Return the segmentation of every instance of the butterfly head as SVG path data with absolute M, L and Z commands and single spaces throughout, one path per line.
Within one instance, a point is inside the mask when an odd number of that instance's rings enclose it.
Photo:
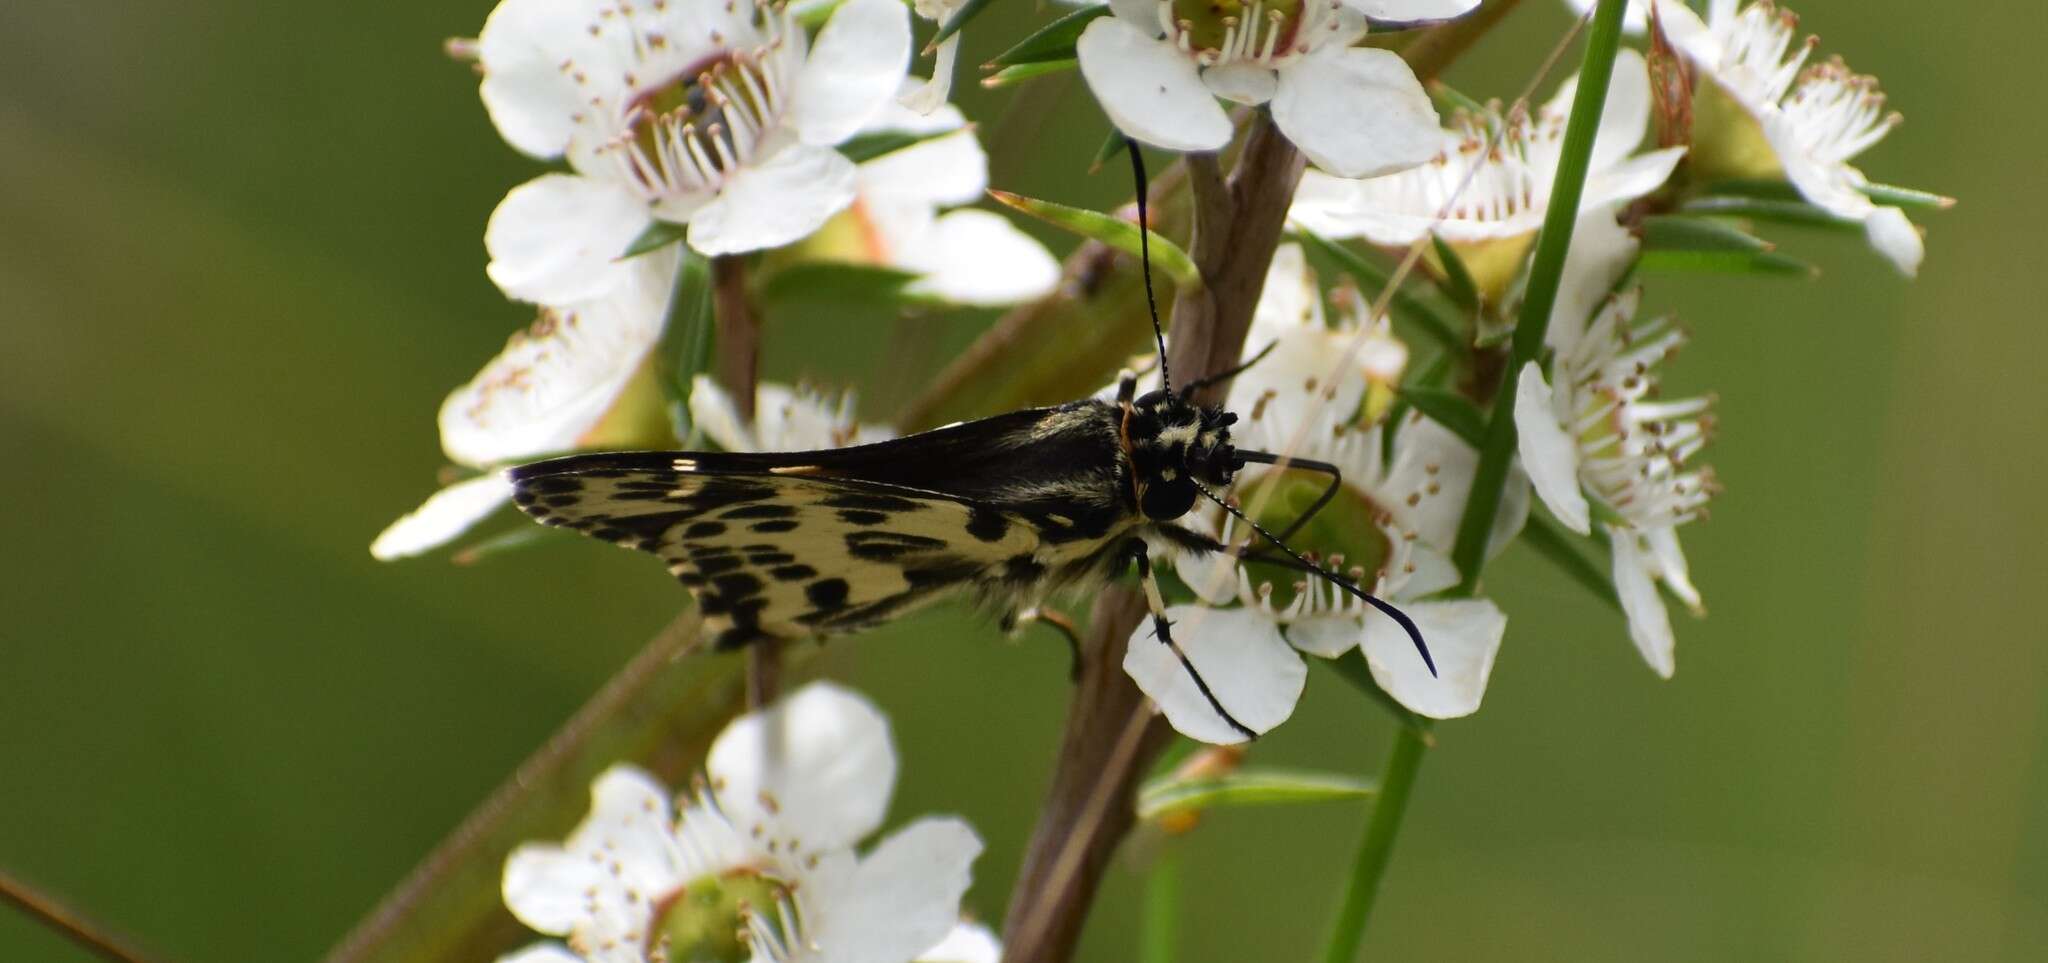
M 1154 391 L 1134 399 L 1128 427 L 1129 451 L 1139 494 L 1139 507 L 1148 518 L 1157 521 L 1172 520 L 1189 512 L 1198 497 L 1198 485 L 1220 488 L 1227 486 L 1242 463 L 1230 443 L 1229 428 L 1238 417 L 1219 408 L 1203 408 L 1167 391 Z

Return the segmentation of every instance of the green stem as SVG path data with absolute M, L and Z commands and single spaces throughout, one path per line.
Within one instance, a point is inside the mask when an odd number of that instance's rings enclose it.
M 1330 934 L 1323 957 L 1324 963 L 1350 963 L 1357 959 L 1367 923 L 1377 896 L 1429 738 L 1426 729 L 1405 725 L 1396 728 L 1395 740 L 1380 783 L 1380 792 L 1373 806 L 1354 864 L 1349 884 Z
M 1163 851 L 1158 854 L 1146 877 L 1140 935 L 1139 963 L 1173 963 L 1177 956 L 1177 937 L 1180 926 L 1179 909 L 1181 898 L 1180 857 L 1173 839 L 1163 841 Z
M 1599 120 L 1604 107 L 1620 37 L 1624 0 L 1601 0 L 1593 18 L 1558 169 L 1532 264 L 1500 389 L 1494 395 L 1494 405 L 1474 479 L 1457 534 L 1452 558 L 1462 576 L 1456 593 L 1470 595 L 1477 589 L 1486 549 L 1517 442 L 1514 420 L 1514 400 L 1521 367 L 1539 356 L 1560 283 L 1563 266 L 1578 212 Z

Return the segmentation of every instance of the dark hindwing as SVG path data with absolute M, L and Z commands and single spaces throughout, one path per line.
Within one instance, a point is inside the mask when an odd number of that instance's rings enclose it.
M 852 479 L 816 476 L 802 453 L 782 458 L 783 465 L 762 465 L 763 457 L 689 453 L 636 453 L 569 457 L 517 468 L 513 473 L 517 504 L 540 521 L 662 556 L 672 573 L 698 598 L 708 633 L 720 648 L 734 648 L 763 637 L 794 638 L 837 633 L 880 623 L 947 592 L 998 575 L 1011 559 L 1032 558 L 1041 545 L 1037 528 L 1023 519 L 959 497 Z

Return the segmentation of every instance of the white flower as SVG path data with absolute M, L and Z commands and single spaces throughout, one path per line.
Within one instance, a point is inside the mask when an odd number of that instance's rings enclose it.
M 444 452 L 453 463 L 485 473 L 449 486 L 381 533 L 370 548 L 376 559 L 389 560 L 420 554 L 451 541 L 511 499 L 511 487 L 496 468 L 546 455 L 645 440 L 644 426 L 633 416 L 653 407 L 623 402 L 637 399 L 636 386 L 651 387 L 645 361 L 660 339 L 678 256 L 674 251 L 652 253 L 627 261 L 622 286 L 609 295 L 559 308 L 542 307 L 538 320 L 519 334 L 467 384 L 451 393 L 440 408 L 439 425 Z
M 1275 342 L 1271 353 L 1233 380 L 1229 408 L 1244 416 L 1232 439 L 1239 448 L 1286 453 L 1339 466 L 1344 481 L 1334 500 L 1289 540 L 1298 550 L 1314 552 L 1366 589 L 1402 608 L 1419 626 L 1440 672 L 1433 678 L 1404 630 L 1392 619 L 1323 580 L 1274 566 L 1244 565 L 1220 554 L 1177 562 L 1177 569 L 1203 603 L 1169 607 L 1173 635 L 1224 708 L 1253 731 L 1265 732 L 1290 716 L 1307 672 L 1301 653 L 1333 658 L 1359 646 L 1380 685 L 1413 711 L 1435 717 L 1464 716 L 1477 708 L 1505 627 L 1505 616 L 1486 599 L 1424 600 L 1459 581 L 1448 557 L 1477 462 L 1477 452 L 1435 423 L 1412 416 L 1401 422 L 1390 458 L 1383 456 L 1385 426 L 1357 427 L 1357 408 L 1374 380 L 1399 374 L 1371 364 L 1346 364 L 1333 379 L 1331 369 L 1357 339 L 1393 341 L 1379 324 L 1366 324 L 1361 306 L 1334 331 L 1324 327 L 1319 293 L 1296 248 L 1276 255 L 1247 345 L 1248 356 Z M 1221 719 L 1170 650 L 1152 638 L 1149 621 L 1133 633 L 1124 667 L 1183 735 L 1216 743 L 1242 742 L 1243 736 Z M 1270 532 L 1284 530 L 1325 489 L 1325 475 L 1250 464 L 1237 474 L 1232 491 Z M 1528 510 L 1527 488 L 1518 479 L 1507 489 L 1488 549 L 1496 552 L 1518 533 Z M 1182 520 L 1233 545 L 1250 534 L 1234 520 L 1213 509 Z
M 1233 127 L 1217 98 L 1248 105 L 1268 104 L 1279 128 L 1314 164 L 1343 176 L 1360 177 L 1388 173 L 1421 163 L 1435 151 L 1436 114 L 1410 67 L 1391 51 L 1352 47 L 1368 30 L 1367 15 L 1393 20 L 1416 20 L 1455 16 L 1478 5 L 1467 0 L 1372 0 L 1339 7 L 1338 0 L 1258 0 L 1214 5 L 1183 0 L 1111 0 L 1113 16 L 1097 18 L 1076 42 L 1080 68 L 1101 106 L 1124 134 L 1159 147 L 1184 151 L 1217 151 L 1231 138 Z
M 856 174 L 856 201 L 844 216 L 857 223 L 855 259 L 923 275 L 907 287 L 906 292 L 958 304 L 1004 305 L 1050 293 L 1060 280 L 1060 265 L 1044 247 L 1004 217 L 990 211 L 956 207 L 980 200 L 988 184 L 988 158 L 959 110 L 948 104 L 925 114 L 892 103 L 862 131 L 869 134 L 904 134 L 927 138 L 861 163 Z
M 1576 339 L 1558 347 L 1549 379 L 1533 361 L 1521 371 L 1514 402 L 1521 457 L 1537 494 L 1562 523 L 1580 533 L 1588 533 L 1594 517 L 1588 495 L 1600 505 L 1612 549 L 1615 585 L 1629 622 L 1632 638 L 1651 668 L 1668 679 L 1673 673 L 1675 639 L 1655 583 L 1660 582 L 1697 612 L 1701 605 L 1676 537 L 1676 527 L 1701 515 L 1715 485 L 1711 470 L 1687 467 L 1705 443 L 1709 428 L 1708 398 L 1660 399 L 1653 368 L 1682 344 L 1684 337 L 1666 318 L 1635 325 L 1638 291 L 1615 296 Z
M 502 0 L 479 36 L 483 100 L 497 128 L 514 147 L 540 158 L 566 157 L 574 174 L 547 174 L 512 190 L 494 213 L 486 232 L 490 275 L 509 296 L 553 304 L 601 293 L 618 282 L 619 255 L 657 219 L 687 226 L 688 244 L 706 255 L 730 254 L 783 245 L 808 235 L 855 199 L 854 164 L 835 149 L 891 102 L 906 74 L 910 41 L 907 11 L 896 0 L 846 0 L 811 43 L 786 8 L 749 1 L 628 3 L 617 0 Z
M 674 960 L 834 963 L 908 963 L 943 942 L 954 927 L 981 841 L 965 823 L 955 818 L 920 818 L 860 855 L 853 847 L 881 825 L 898 765 L 886 721 L 865 698 L 826 683 L 814 683 L 767 709 L 735 720 L 714 742 L 707 763 L 708 786 L 673 805 L 664 787 L 636 768 L 616 765 L 593 784 L 593 811 L 562 844 L 523 844 L 507 860 L 501 889 L 508 908 L 523 922 L 568 944 L 542 944 L 505 959 L 639 963 Z
M 1739 5 L 1737 0 L 1712 0 L 1706 21 L 1682 3 L 1662 0 L 1657 9 L 1661 26 L 1671 43 L 1714 83 L 1696 91 L 1695 157 L 1714 173 L 1754 176 L 1782 173 L 1806 200 L 1837 216 L 1862 223 L 1872 246 L 1907 276 L 1915 274 L 1924 254 L 1923 237 L 1900 208 L 1874 204 L 1863 190 L 1870 182 L 1850 161 L 1883 138 L 1901 119 L 1887 109 L 1875 77 L 1853 74 L 1839 58 L 1802 69 L 1818 38 L 1795 42 L 1797 17 L 1768 0 Z M 1703 118 L 1716 106 L 1711 96 L 1718 90 L 1748 117 L 1764 141 L 1765 167 L 1758 170 L 1753 129 L 1717 130 Z
M 741 416 L 731 396 L 708 376 L 698 375 L 693 381 L 689 405 L 693 423 L 724 450 L 738 452 L 804 451 L 843 447 L 886 440 L 895 434 L 887 428 L 860 424 L 853 415 L 853 397 L 848 393 L 834 406 L 815 395 L 768 381 L 757 385 L 754 419 L 750 422 Z
M 897 98 L 902 105 L 916 112 L 926 114 L 933 112 L 948 100 L 957 59 L 957 52 L 966 31 L 957 30 L 937 47 L 931 80 L 905 91 Z M 965 0 L 912 0 L 912 7 L 917 15 L 936 24 L 942 25 L 967 5 Z
M 1457 114 L 1448 127 L 1435 134 L 1430 162 L 1399 173 L 1364 179 L 1348 179 L 1307 171 L 1289 214 L 1297 224 L 1330 238 L 1362 237 L 1378 245 L 1404 246 L 1433 233 L 1459 250 L 1485 291 L 1503 290 L 1542 225 L 1562 155 L 1563 138 L 1577 84 L 1575 76 L 1532 115 Z M 1582 211 L 1624 203 L 1655 190 L 1668 179 L 1685 149 L 1671 148 L 1636 154 L 1648 128 L 1651 100 L 1646 64 L 1640 54 L 1624 49 L 1618 56 L 1593 151 L 1581 204 Z M 1497 148 L 1485 149 L 1504 124 Z
M 955 926 L 941 942 L 917 956 L 917 963 L 998 963 L 1001 956 L 1001 944 L 986 926 L 964 921 Z

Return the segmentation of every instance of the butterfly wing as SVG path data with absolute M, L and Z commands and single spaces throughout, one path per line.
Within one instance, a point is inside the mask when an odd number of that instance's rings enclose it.
M 720 648 L 733 648 L 763 637 L 798 638 L 846 631 L 882 622 L 961 586 L 1003 578 L 1014 566 L 1033 571 L 1040 538 L 1036 526 L 985 502 L 950 494 L 823 474 L 814 453 L 737 455 L 657 452 L 574 456 L 514 468 L 515 502 L 537 520 L 659 555 L 699 600 L 708 631 Z

